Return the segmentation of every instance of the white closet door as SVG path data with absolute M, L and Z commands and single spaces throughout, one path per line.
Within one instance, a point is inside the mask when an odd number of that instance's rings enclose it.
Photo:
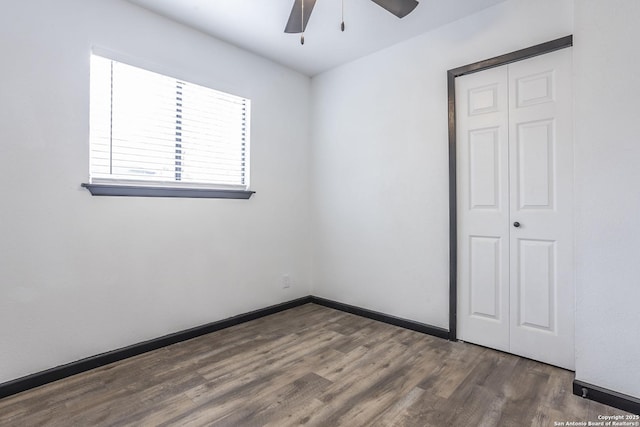
M 520 355 L 570 369 L 574 369 L 574 303 L 572 210 L 573 156 L 571 76 L 571 49 L 559 51 L 500 67 L 456 78 L 458 203 L 458 326 L 460 339 Z
M 511 314 L 510 345 L 512 353 L 570 369 L 574 369 L 574 307 L 573 254 L 573 153 L 571 71 L 571 49 L 565 49 L 509 65 L 509 138 L 510 142 L 511 266 Z M 518 222 L 521 227 L 514 227 L 513 222 Z
M 509 352 L 509 253 L 508 118 L 507 67 L 500 67 L 462 77 L 456 78 L 457 134 L 457 147 L 458 243 L 459 287 L 458 334 L 460 339 Z

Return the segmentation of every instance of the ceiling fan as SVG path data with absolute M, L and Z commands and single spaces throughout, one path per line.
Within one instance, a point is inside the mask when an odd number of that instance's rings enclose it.
M 303 33 L 301 37 L 301 43 L 304 44 L 304 34 L 309 18 L 317 0 L 295 0 L 287 23 L 285 29 L 285 33 Z M 412 12 L 418 4 L 418 0 L 370 0 L 399 18 L 402 18 Z M 344 19 L 341 24 L 341 31 L 345 30 Z

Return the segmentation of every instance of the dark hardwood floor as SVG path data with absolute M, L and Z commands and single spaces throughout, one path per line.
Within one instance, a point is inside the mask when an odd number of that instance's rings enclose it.
M 572 372 L 469 344 L 448 341 L 312 304 L 296 308 L 122 361 L 0 400 L 0 426 L 276 426 L 554 426 L 554 422 L 597 421 L 598 415 L 625 414 L 619 410 L 574 396 L 571 392 Z

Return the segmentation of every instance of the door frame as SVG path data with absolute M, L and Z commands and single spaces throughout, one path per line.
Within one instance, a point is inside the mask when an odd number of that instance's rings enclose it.
M 450 288 L 449 313 L 449 340 L 457 341 L 457 286 L 457 271 L 458 267 L 457 250 L 457 161 L 456 108 L 455 78 L 465 75 L 523 60 L 573 46 L 573 36 L 569 35 L 564 37 L 516 51 L 456 68 L 447 71 L 448 94 L 449 177 L 449 212 L 450 272 L 449 276 Z

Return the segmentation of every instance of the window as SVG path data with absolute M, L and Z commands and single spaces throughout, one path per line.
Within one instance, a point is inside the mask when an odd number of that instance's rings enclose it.
M 82 184 L 92 191 L 106 190 L 129 194 L 98 194 L 103 195 L 124 195 L 198 197 L 221 197 L 248 198 L 251 194 L 248 190 L 250 100 L 121 63 L 93 54 L 91 60 L 90 115 L 90 184 Z

